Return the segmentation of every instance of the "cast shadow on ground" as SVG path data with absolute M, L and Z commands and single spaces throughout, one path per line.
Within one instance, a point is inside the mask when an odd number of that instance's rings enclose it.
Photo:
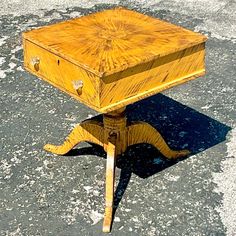
M 127 111 L 128 121 L 136 121 L 138 120 L 147 122 L 157 129 L 163 136 L 168 143 L 170 147 L 177 150 L 182 149 L 187 149 L 191 151 L 191 156 L 214 146 L 224 141 L 228 132 L 231 128 L 210 117 L 203 114 L 172 99 L 162 94 L 158 94 L 154 96 L 143 100 L 127 107 Z M 117 167 L 121 169 L 120 177 L 115 194 L 115 208 L 117 208 L 127 187 L 132 174 L 133 173 L 142 178 L 147 178 L 175 164 L 182 159 L 171 161 L 165 158 L 153 147 L 147 144 L 140 144 L 129 147 L 126 152 L 117 159 Z M 105 157 L 106 155 L 102 148 L 96 145 L 92 145 L 91 147 L 71 150 L 67 155 L 73 156 L 82 155 L 96 155 Z M 100 115 L 94 118 L 97 119 L 102 120 L 102 116 Z

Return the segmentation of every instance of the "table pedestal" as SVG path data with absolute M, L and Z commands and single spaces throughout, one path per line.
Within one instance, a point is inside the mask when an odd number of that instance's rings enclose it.
M 83 141 L 86 141 L 94 143 L 104 147 L 104 149 L 107 153 L 106 176 L 106 190 L 105 195 L 106 203 L 103 227 L 103 232 L 110 232 L 112 223 L 113 215 L 115 169 L 116 165 L 116 156 L 124 152 L 128 146 L 141 143 L 148 143 L 156 147 L 167 159 L 173 159 L 187 155 L 191 152 L 187 150 L 176 151 L 171 149 L 157 130 L 147 123 L 139 121 L 138 122 L 134 122 L 129 125 L 127 123 L 125 112 L 125 108 L 120 109 L 103 115 L 103 123 L 92 120 L 87 120 L 76 126 L 65 140 L 63 144 L 58 146 L 50 144 L 45 144 L 44 149 L 55 154 L 63 155 L 70 151 L 74 146 Z

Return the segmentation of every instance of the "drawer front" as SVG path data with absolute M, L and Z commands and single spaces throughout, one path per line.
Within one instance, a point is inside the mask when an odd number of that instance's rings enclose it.
M 204 61 L 205 57 L 205 45 L 203 43 L 187 49 L 167 55 L 150 62 L 145 63 L 115 74 L 106 77 L 102 79 L 101 90 L 101 98 L 100 102 L 102 107 L 107 110 L 120 107 L 137 101 L 174 86 L 185 82 L 196 77 L 201 76 L 205 73 L 205 65 Z
M 97 107 L 99 107 L 99 78 L 95 75 L 60 57 L 27 40 L 24 40 L 24 65 L 27 70 L 58 88 L 67 93 L 73 97 L 80 100 L 87 105 L 97 110 Z

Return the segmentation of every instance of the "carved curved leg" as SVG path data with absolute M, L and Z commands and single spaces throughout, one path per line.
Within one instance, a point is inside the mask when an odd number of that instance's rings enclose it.
M 103 127 L 100 122 L 88 120 L 83 122 L 75 127 L 66 139 L 62 145 L 58 145 L 58 146 L 50 144 L 46 144 L 44 147 L 45 150 L 51 152 L 55 154 L 63 155 L 70 151 L 70 150 L 80 142 L 85 141 L 91 142 L 99 145 L 103 146 L 103 136 L 104 130 L 103 132 Z
M 108 140 L 107 149 L 107 153 L 106 172 L 106 183 L 105 202 L 106 202 L 103 226 L 103 232 L 110 232 L 111 230 L 112 221 L 113 217 L 113 213 L 114 195 L 115 173 L 115 165 L 116 151 L 115 146 L 116 136 L 112 136 L 110 140 Z
M 148 143 L 152 145 L 158 149 L 163 155 L 169 159 L 173 159 L 184 156 L 185 156 L 191 153 L 187 150 L 183 150 L 177 151 L 170 149 L 170 148 L 165 141 L 161 135 L 157 130 L 147 123 L 143 122 L 136 122 L 131 125 L 127 127 L 128 131 L 128 145 L 132 145 L 140 143 Z

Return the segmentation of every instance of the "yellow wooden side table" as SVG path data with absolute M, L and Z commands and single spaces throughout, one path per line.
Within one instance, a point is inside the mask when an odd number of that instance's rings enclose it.
M 93 120 L 85 121 L 74 128 L 63 144 L 58 146 L 50 144 L 45 144 L 44 149 L 50 152 L 61 155 L 65 154 L 81 141 L 88 141 L 103 146 L 107 154 L 106 177 L 106 190 L 105 194 L 106 202 L 103 228 L 103 232 L 110 232 L 113 216 L 114 182 L 115 176 L 116 156 L 124 152 L 128 146 L 140 143 L 148 143 L 153 145 L 166 157 L 170 159 L 180 157 L 189 154 L 188 150 L 173 151 L 164 140 L 160 133 L 147 123 L 140 121 L 127 125 L 125 111 L 125 107 L 130 104 L 169 88 L 201 76 L 205 74 L 205 66 L 204 62 L 206 37 L 202 35 L 163 21 L 124 8 L 119 7 L 44 27 L 27 32 L 23 34 L 24 54 L 24 65 L 27 70 L 99 112 L 103 113 L 103 124 Z

